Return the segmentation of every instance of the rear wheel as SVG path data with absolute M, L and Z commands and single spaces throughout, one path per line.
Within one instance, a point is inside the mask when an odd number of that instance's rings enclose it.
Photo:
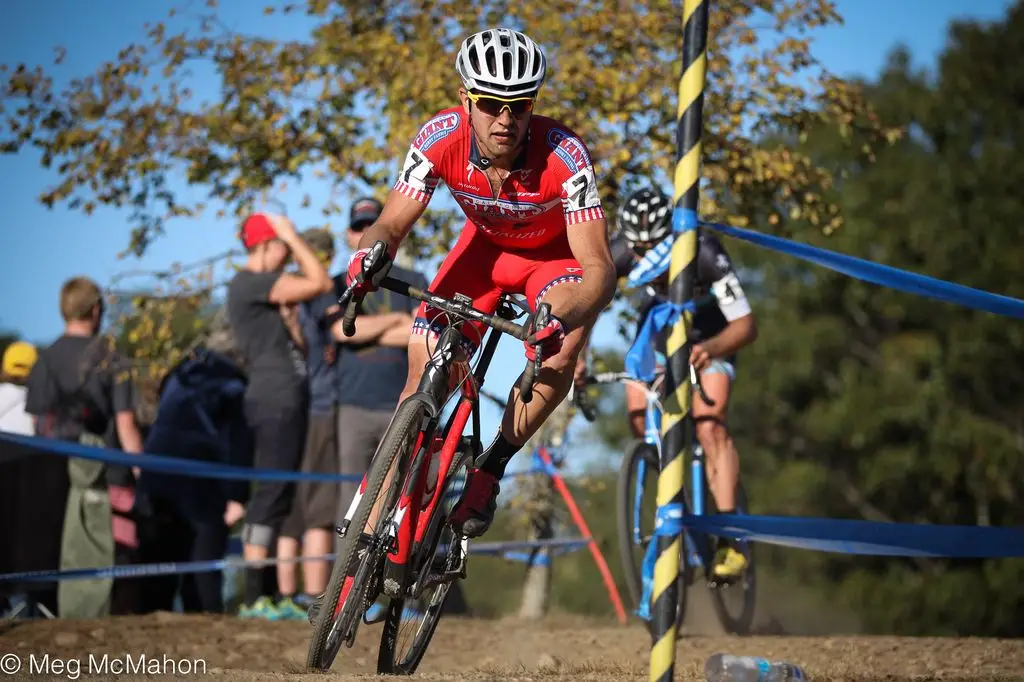
M 360 620 L 376 594 L 369 595 L 370 585 L 378 579 L 382 561 L 387 550 L 379 538 L 383 535 L 391 509 L 397 501 L 403 477 L 400 472 L 392 478 L 370 545 L 360 550 L 360 537 L 395 461 L 409 462 L 426 414 L 426 406 L 418 400 L 410 399 L 400 405 L 371 463 L 366 476 L 366 486 L 345 534 L 339 544 L 337 557 L 314 628 L 307 656 L 307 670 L 328 672 L 343 642 L 351 646 Z
M 749 633 L 753 621 L 756 604 L 756 576 L 754 550 L 754 543 L 747 541 L 737 541 L 736 546 L 748 561 L 743 575 L 733 582 L 725 583 L 708 583 L 712 593 L 712 600 L 715 611 L 724 629 L 731 634 L 744 635 Z M 737 514 L 749 513 L 748 499 L 741 482 L 737 487 Z
M 643 596 L 643 563 L 650 544 L 655 541 L 654 526 L 657 509 L 657 482 L 660 463 L 657 450 L 654 446 L 643 441 L 635 441 L 627 447 L 618 479 L 617 502 L 617 520 L 620 558 L 625 574 L 627 588 L 634 606 L 639 609 Z M 680 577 L 678 582 L 677 615 L 677 633 L 681 628 L 684 617 L 687 594 L 687 581 L 685 577 L 685 552 L 680 550 Z M 637 482 L 642 472 L 643 478 L 638 489 Z M 651 620 L 646 620 L 647 626 L 651 627 Z
M 454 532 L 447 522 L 449 515 L 460 498 L 465 478 L 472 460 L 472 452 L 460 449 L 453 459 L 442 489 L 437 492 L 442 498 L 435 509 L 422 544 L 417 551 L 414 564 L 415 580 L 408 590 L 405 598 L 391 600 L 385 622 L 378 657 L 378 674 L 413 674 L 421 661 L 441 618 L 446 598 L 453 582 L 459 578 L 456 574 L 465 559 L 462 553 L 462 536 Z

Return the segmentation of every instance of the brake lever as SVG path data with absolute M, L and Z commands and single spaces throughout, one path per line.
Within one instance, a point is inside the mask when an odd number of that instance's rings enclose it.
M 572 386 L 573 393 L 572 402 L 579 410 L 586 421 L 593 422 L 596 420 L 596 411 L 587 394 L 584 387 Z
M 377 287 L 389 274 L 392 264 L 387 252 L 387 243 L 382 240 L 377 240 L 363 258 L 361 272 L 353 283 L 348 286 L 338 301 L 344 310 L 343 323 L 343 331 L 346 337 L 354 336 L 356 330 L 355 323 L 356 318 L 361 312 L 362 297 L 353 301 L 353 297 L 356 287 L 366 281 L 368 272 L 370 282 Z M 378 267 L 378 262 L 383 259 L 383 264 Z M 354 304 L 349 306 L 350 301 Z

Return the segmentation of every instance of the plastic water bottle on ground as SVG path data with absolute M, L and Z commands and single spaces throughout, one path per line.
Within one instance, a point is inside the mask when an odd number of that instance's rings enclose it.
M 705 664 L 705 675 L 708 682 L 780 682 L 803 681 L 809 680 L 805 672 L 795 664 L 779 661 L 770 661 L 759 657 L 739 656 L 719 653 L 710 657 Z

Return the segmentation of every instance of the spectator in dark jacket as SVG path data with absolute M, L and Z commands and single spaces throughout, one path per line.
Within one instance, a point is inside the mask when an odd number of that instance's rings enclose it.
M 0 520 L 0 547 L 18 549 L 0 552 L 0 573 L 42 570 L 50 570 L 59 565 L 61 538 L 68 487 L 67 460 L 61 457 L 44 455 L 0 441 Z M 16 340 L 4 349 L 0 374 L 0 431 L 26 436 L 34 436 L 34 423 L 31 415 L 25 412 L 26 393 L 25 382 L 38 356 L 37 348 L 27 343 Z M 4 612 L 2 595 L 15 595 L 16 611 L 21 617 L 50 616 L 57 612 L 57 584 L 30 581 L 23 584 L 0 582 L 0 612 Z
M 209 348 L 200 348 L 171 370 L 161 386 L 157 417 L 145 441 L 145 452 L 154 454 L 248 467 L 252 464 L 253 439 L 244 414 L 245 375 L 232 358 Z M 247 481 L 170 474 L 144 470 L 139 477 L 137 507 L 141 517 L 140 554 L 146 563 L 220 560 L 225 556 L 230 528 L 243 517 L 249 489 Z M 171 610 L 180 581 L 182 604 L 186 612 L 223 612 L 221 571 L 149 577 L 142 591 L 142 611 Z

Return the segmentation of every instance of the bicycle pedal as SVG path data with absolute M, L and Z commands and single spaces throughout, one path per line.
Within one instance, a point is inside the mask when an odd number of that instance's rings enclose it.
M 727 588 L 738 583 L 740 580 L 741 576 L 730 577 L 712 576 L 707 579 L 707 586 L 712 589 L 716 589 Z
M 468 538 L 460 535 L 458 543 L 452 543 L 455 556 L 453 561 L 454 565 L 449 570 L 445 571 L 445 575 L 452 575 L 456 576 L 460 579 L 465 579 L 467 575 L 466 571 L 468 548 Z

